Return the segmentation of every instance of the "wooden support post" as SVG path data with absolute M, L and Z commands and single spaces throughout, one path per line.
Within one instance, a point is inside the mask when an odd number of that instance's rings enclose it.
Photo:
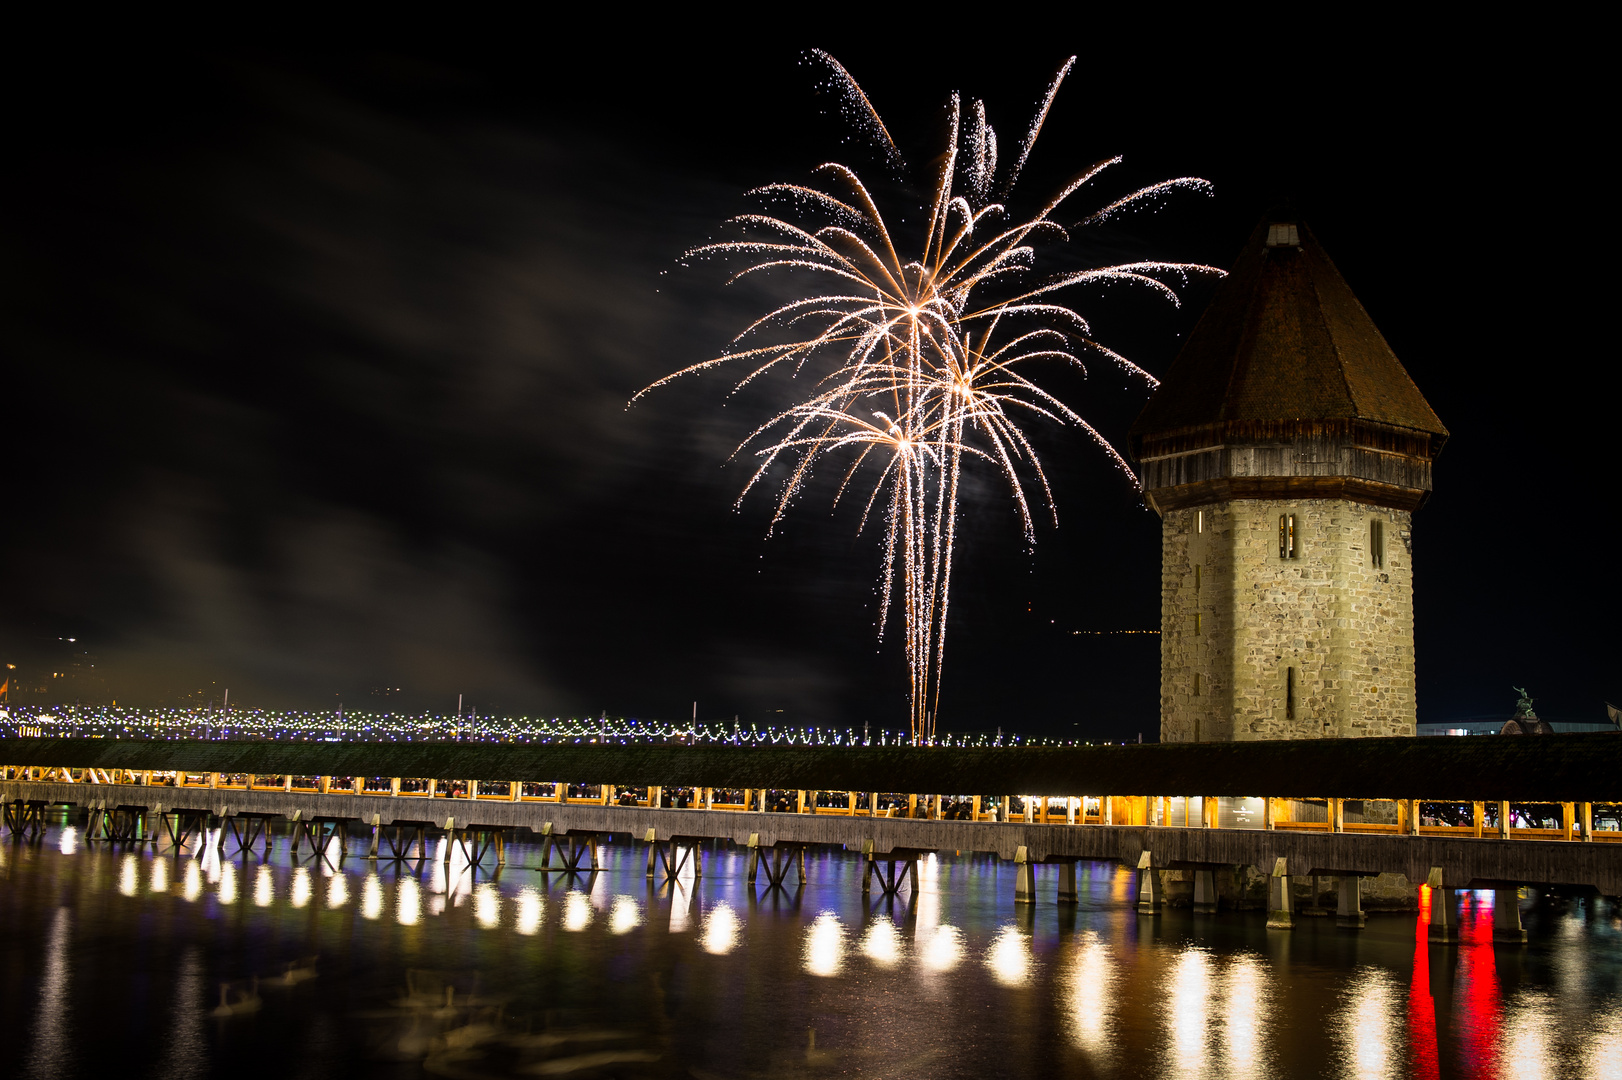
M 1579 812 L 1579 822 L 1581 829 L 1581 840 L 1585 842 L 1592 841 L 1592 802 L 1583 802 L 1578 804 Z
M 862 888 L 864 896 L 869 895 L 871 891 L 871 883 L 875 872 L 874 859 L 875 842 L 865 838 L 862 842 L 861 851 L 864 863 L 864 870 Z
M 1101 812 L 1101 824 L 1108 826 L 1113 826 L 1114 822 L 1114 796 L 1100 796 Z
M 1360 876 L 1343 874 L 1339 878 L 1337 913 L 1337 926 L 1346 929 L 1362 929 L 1365 925 L 1366 921 L 1361 905 Z
M 217 789 L 220 784 L 220 772 L 209 772 L 208 786 L 212 789 Z
M 912 897 L 916 898 L 919 893 L 918 857 L 915 853 L 908 857 L 908 879 Z
M 646 880 L 651 881 L 655 880 L 657 862 L 661 859 L 662 855 L 656 836 L 656 830 L 650 827 L 646 832 L 645 841 L 648 845 L 648 849 L 646 865 Z
M 909 819 L 916 818 L 916 814 L 918 799 L 918 794 L 908 794 L 908 809 L 907 816 Z
M 1034 904 L 1036 900 L 1036 890 L 1033 864 L 1031 863 L 1027 847 L 1022 844 L 1016 848 L 1015 861 L 1015 904 Z
M 1409 819 L 1411 812 L 1409 800 L 1403 799 L 1395 800 L 1396 807 L 1397 829 L 1398 835 L 1407 835 L 1409 831 Z
M 1511 839 L 1511 820 L 1510 805 L 1507 800 L 1498 802 L 1498 828 L 1499 838 L 1505 840 Z
M 796 814 L 803 814 L 806 812 L 807 796 L 806 790 L 802 789 L 796 791 Z
M 550 868 L 550 855 L 556 839 L 553 834 L 553 823 L 548 821 L 543 823 L 541 834 L 542 838 L 542 852 L 541 867 Z
M 1077 822 L 1077 816 L 1076 799 L 1073 795 L 1066 798 L 1066 824 L 1073 827 Z M 1083 819 L 1085 812 L 1084 807 L 1085 805 L 1083 802 Z
M 848 800 L 848 816 L 855 817 L 857 814 L 857 792 L 853 791 L 847 792 Z
M 1219 826 L 1219 812 L 1220 806 L 1218 797 L 1212 796 L 1202 796 L 1202 815 L 1204 826 L 1213 829 Z
M 1152 857 L 1150 851 L 1141 851 L 1138 863 L 1139 880 L 1138 897 L 1138 910 L 1140 914 L 1158 914 L 1163 906 L 1163 888 L 1159 874 L 1152 864 Z
M 971 809 L 971 820 L 977 822 L 980 820 L 982 811 L 982 797 L 978 795 L 972 796 Z
M 428 783 L 427 796 L 431 799 L 437 797 L 437 778 L 429 778 Z
M 1025 823 L 1030 824 L 1034 822 L 1034 800 L 1028 796 L 1023 799 L 1023 815 Z
M 1485 803 L 1481 801 L 1474 801 L 1472 806 L 1473 837 L 1484 838 L 1485 814 L 1484 809 Z
M 1520 918 L 1518 888 L 1501 888 L 1494 891 L 1493 941 L 1497 943 L 1510 944 L 1524 944 L 1528 938 Z
M 332 777 L 328 776 L 320 776 L 318 779 L 318 791 L 322 794 L 327 794 L 329 791 Z
M 752 886 L 756 883 L 760 854 L 758 833 L 752 833 L 749 838 L 747 860 L 747 883 Z
M 1427 883 L 1430 894 L 1430 913 L 1428 940 L 1433 943 L 1449 944 L 1457 942 L 1455 910 L 1456 897 L 1453 890 L 1444 887 L 1441 867 L 1431 867 Z
M 1285 858 L 1275 858 L 1275 865 L 1269 881 L 1269 892 L 1267 929 L 1293 929 L 1293 896 Z
M 374 814 L 371 821 L 372 833 L 367 859 L 374 860 L 378 858 L 381 835 L 381 815 Z
M 807 877 L 805 863 L 805 845 L 796 845 L 795 851 L 795 855 L 798 871 L 799 884 L 802 886 L 807 883 Z
M 1571 802 L 1561 802 L 1562 822 L 1562 839 L 1568 842 L 1574 840 L 1575 810 L 1575 804 Z
M 1269 831 L 1276 830 L 1275 807 L 1275 798 L 1266 796 L 1263 800 L 1263 829 Z M 1401 810 L 1399 805 L 1399 822 Z
M 291 774 L 284 774 L 283 783 L 283 788 L 284 792 L 291 792 L 292 788 L 292 780 L 293 778 Z
M 1076 863 L 1070 859 L 1059 864 L 1059 878 L 1056 899 L 1059 904 L 1074 904 L 1079 903 L 1076 880 Z
M 1344 833 L 1344 799 L 1335 798 L 1329 800 L 1329 807 L 1331 824 L 1330 828 L 1333 833 Z

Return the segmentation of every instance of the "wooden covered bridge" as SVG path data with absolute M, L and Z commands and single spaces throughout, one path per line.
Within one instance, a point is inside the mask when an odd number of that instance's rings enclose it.
M 671 873 L 686 859 L 702 874 L 700 841 L 727 840 L 748 848 L 750 882 L 762 867 L 773 886 L 804 870 L 805 847 L 832 844 L 866 856 L 865 887 L 895 892 L 924 852 L 988 852 L 1017 864 L 1016 900 L 1035 902 L 1038 866 L 1052 865 L 1059 901 L 1075 900 L 1075 862 L 1114 859 L 1140 871 L 1140 911 L 1156 912 L 1164 901 L 1162 870 L 1193 871 L 1195 908 L 1215 909 L 1217 870 L 1249 865 L 1270 878 L 1270 925 L 1290 925 L 1291 877 L 1335 876 L 1342 924 L 1362 925 L 1361 879 L 1391 873 L 1431 890 L 1552 886 L 1622 895 L 1622 738 L 1601 734 L 1540 738 L 1410 738 L 1039 748 L 771 748 L 649 745 L 5 739 L 0 745 L 0 802 L 13 835 L 39 831 L 48 808 L 67 805 L 88 813 L 91 837 L 153 844 L 166 832 L 177 848 L 210 827 L 245 851 L 285 828 L 316 851 L 341 853 L 355 828 L 371 833 L 368 856 L 422 858 L 429 834 L 444 833 L 475 862 L 503 857 L 504 841 L 519 829 L 541 836 L 546 864 L 580 872 L 596 867 L 598 842 L 616 836 L 648 844 L 648 873 Z M 1453 905 L 1432 903 L 1435 937 L 1449 939 Z M 1500 929 L 1506 938 L 1520 936 L 1518 909 L 1508 902 Z

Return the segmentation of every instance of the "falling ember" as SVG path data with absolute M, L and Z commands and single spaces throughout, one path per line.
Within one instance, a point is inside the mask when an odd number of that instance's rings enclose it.
M 754 212 L 731 219 L 743 237 L 695 248 L 686 255 L 739 260 L 732 281 L 773 269 L 810 271 L 815 286 L 749 325 L 727 353 L 676 372 L 639 392 L 634 399 L 676 378 L 726 364 L 745 365 L 738 389 L 768 374 L 814 373 L 805 396 L 756 428 L 739 449 L 752 448 L 760 462 L 739 498 L 769 478 L 780 484 L 772 524 L 779 523 L 818 465 L 837 463 L 843 474 L 833 501 L 863 491 L 859 531 L 873 518 L 884 522 L 879 631 L 883 635 L 898 579 L 911 683 L 911 732 L 916 742 L 935 738 L 963 464 L 991 466 L 1005 479 L 1028 541 L 1034 541 L 1034 520 L 1027 488 L 1035 485 L 1048 515 L 1057 519 L 1046 475 L 1020 420 L 1077 425 L 1130 477 L 1129 465 L 1088 421 L 1022 373 L 1031 364 L 1054 361 L 1085 369 L 1083 355 L 1095 354 L 1153 387 L 1151 375 L 1093 339 L 1088 322 L 1055 295 L 1068 287 L 1122 283 L 1145 287 L 1176 304 L 1177 293 L 1160 279 L 1221 271 L 1204 265 L 1150 261 L 1111 265 L 1039 279 L 1033 269 L 1037 241 L 1068 240 L 1070 230 L 1146 205 L 1177 189 L 1210 192 L 1207 181 L 1183 177 L 1142 188 L 1067 227 L 1054 220 L 1062 205 L 1120 158 L 1094 163 L 1041 205 L 1034 217 L 1016 217 L 1005 207 L 1064 79 L 1076 60 L 1072 56 L 1052 78 L 1011 166 L 998 176 L 997 137 L 979 100 L 965 110 L 957 94 L 950 97 L 947 149 L 921 212 L 926 225 L 916 257 L 906 258 L 876 202 L 853 168 L 833 162 L 818 167 L 816 184 L 771 183 L 749 193 L 767 203 L 790 203 L 795 219 Z M 825 66 L 845 116 L 872 139 L 893 169 L 905 167 L 900 152 L 874 106 L 845 67 L 816 49 L 808 57 Z

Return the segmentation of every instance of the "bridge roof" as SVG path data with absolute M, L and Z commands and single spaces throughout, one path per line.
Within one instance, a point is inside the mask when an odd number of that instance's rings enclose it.
M 0 764 L 236 773 L 551 781 L 571 783 L 875 791 L 972 795 L 1206 795 L 1520 801 L 1622 801 L 1622 738 L 1614 734 L 1567 734 L 1530 740 L 1487 737 L 1357 739 L 992 749 L 682 747 L 659 745 L 118 740 L 54 738 L 0 739 Z

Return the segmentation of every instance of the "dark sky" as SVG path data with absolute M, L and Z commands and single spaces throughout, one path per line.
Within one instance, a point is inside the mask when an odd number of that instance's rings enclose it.
M 1568 137 L 1593 89 L 1506 58 L 1533 40 L 1464 45 L 1443 33 L 1399 34 L 1339 58 L 1266 46 L 1261 26 L 1226 49 L 1127 47 L 1100 56 L 1089 33 L 1058 28 L 987 59 L 808 37 L 732 46 L 495 53 L 468 49 L 50 56 L 16 76 L 0 245 L 6 519 L 0 555 L 0 651 L 37 666 L 67 634 L 92 651 L 121 701 L 151 703 L 200 687 L 232 687 L 232 702 L 280 706 L 377 705 L 374 688 L 404 687 L 393 704 L 545 714 L 686 715 L 697 698 L 701 718 L 905 726 L 905 672 L 895 638 L 875 640 L 878 541 L 814 494 L 768 539 L 769 498 L 732 505 L 748 473 L 727 456 L 770 405 L 707 376 L 625 406 L 648 381 L 717 352 L 782 286 L 726 286 L 716 268 L 677 266 L 759 182 L 801 179 L 830 157 L 878 174 L 800 58 L 803 47 L 826 46 L 855 73 L 915 164 L 937 152 L 946 94 L 984 96 L 1008 154 L 1056 65 L 1081 53 L 1019 189 L 1026 205 L 1095 159 L 1123 153 L 1092 205 L 1146 182 L 1192 173 L 1214 181 L 1216 197 L 1186 196 L 1051 253 L 1047 267 L 1149 256 L 1227 265 L 1271 201 L 1291 196 L 1452 433 L 1415 531 L 1420 719 L 1504 713 L 1526 684 L 1546 717 L 1595 719 L 1618 686 L 1614 405 L 1603 383 L 1615 349 L 1595 343 L 1610 274 L 1598 274 L 1600 143 Z M 1158 627 L 1158 520 L 1078 431 L 1040 431 L 1060 510 L 1029 549 L 993 480 L 977 481 L 957 563 L 943 726 L 1117 739 L 1156 732 L 1158 638 L 1073 634 Z M 1112 292 L 1072 296 L 1103 340 L 1163 373 L 1210 293 L 1194 287 L 1182 311 Z M 1052 385 L 1119 446 L 1146 394 L 1099 363 L 1086 381 L 1056 374 Z

